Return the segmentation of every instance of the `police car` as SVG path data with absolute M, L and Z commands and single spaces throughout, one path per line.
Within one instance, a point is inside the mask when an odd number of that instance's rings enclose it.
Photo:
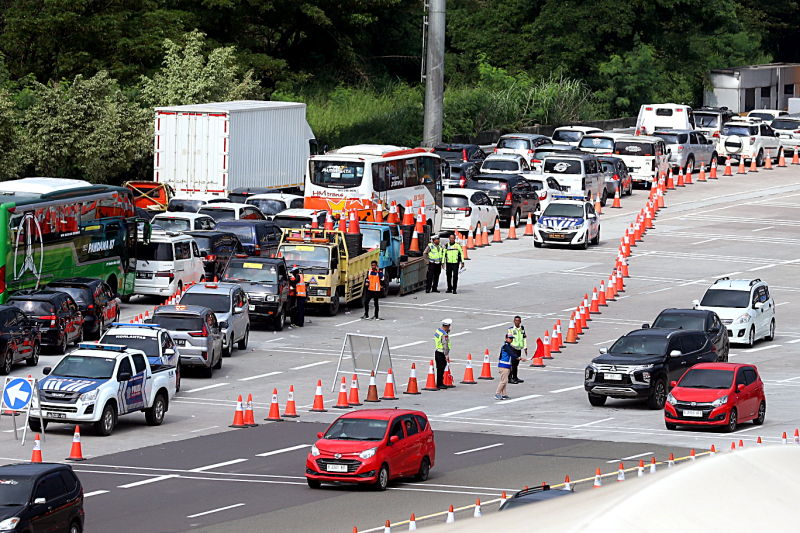
M 599 244 L 600 232 L 600 220 L 592 204 L 587 197 L 577 196 L 555 195 L 534 226 L 534 246 L 538 248 L 545 244 L 576 246 L 586 249 L 589 244 Z

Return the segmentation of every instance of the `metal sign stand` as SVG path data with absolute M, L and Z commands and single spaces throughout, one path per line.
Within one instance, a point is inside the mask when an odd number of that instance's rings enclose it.
M 45 429 L 44 419 L 43 421 L 39 389 L 39 383 L 37 378 L 28 378 L 24 380 L 31 384 L 32 389 L 31 396 L 28 400 L 25 406 L 20 409 L 14 409 L 5 403 L 5 392 L 9 382 L 15 381 L 22 378 L 17 378 L 6 376 L 2 391 L 4 392 L 0 396 L 0 411 L 7 408 L 12 413 L 11 417 L 13 421 L 15 439 L 19 441 L 18 430 L 16 422 L 17 413 L 24 412 L 26 416 L 23 427 L 21 445 L 25 445 L 33 400 L 35 397 L 38 407 L 38 415 L 42 440 L 46 442 Z
M 331 393 L 336 389 L 339 376 L 343 374 L 346 376 L 353 374 L 357 376 L 363 375 L 369 377 L 374 370 L 376 375 L 381 374 L 388 374 L 388 371 L 379 370 L 382 362 L 388 359 L 388 364 L 387 368 L 392 368 L 391 356 L 387 337 L 366 335 L 347 333 L 344 339 L 332 384 Z M 380 347 L 376 358 L 374 352 L 370 352 L 373 365 L 369 368 L 359 368 L 357 358 L 357 353 L 353 348 L 351 337 L 368 341 L 371 339 L 380 340 Z M 348 345 L 350 346 L 350 357 L 352 361 L 352 371 L 342 369 L 342 365 Z M 387 354 L 384 360 L 384 350 Z

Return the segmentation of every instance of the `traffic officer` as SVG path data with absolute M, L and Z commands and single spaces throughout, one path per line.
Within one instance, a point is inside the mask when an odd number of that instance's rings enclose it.
M 437 389 L 447 389 L 444 385 L 444 375 L 446 367 L 450 360 L 449 356 L 450 348 L 449 334 L 452 320 L 447 318 L 442 321 L 442 327 L 437 329 L 434 335 L 435 345 L 435 359 L 437 375 Z
M 370 300 L 374 300 L 375 310 L 374 320 L 383 320 L 379 318 L 379 300 L 382 290 L 382 285 L 384 282 L 384 273 L 378 269 L 378 261 L 371 261 L 371 268 L 366 277 L 364 287 L 364 312 L 363 319 L 369 319 L 369 306 Z
M 423 257 L 427 266 L 426 287 L 425 292 L 429 293 L 432 291 L 438 293 L 438 286 L 441 269 L 441 265 L 444 258 L 444 248 L 440 244 L 440 238 L 437 234 L 428 245 L 423 252 Z
M 449 241 L 445 249 L 445 259 L 447 286 L 447 293 L 457 294 L 457 288 L 459 272 L 459 268 L 464 267 L 464 259 L 462 247 L 456 241 L 455 234 L 449 235 Z
M 290 273 L 290 297 L 294 292 L 295 305 L 293 306 L 292 313 L 291 325 L 295 327 L 304 327 L 304 321 L 305 305 L 307 298 L 307 290 L 303 275 L 299 268 L 295 265 Z
M 524 328 L 521 324 L 521 316 L 515 316 L 513 322 L 513 326 L 509 327 L 507 331 L 507 336 L 510 336 L 513 340 L 510 347 L 515 351 L 517 357 L 512 360 L 511 369 L 508 382 L 512 384 L 524 383 L 524 380 L 518 379 L 518 368 L 523 349 L 528 356 L 527 343 L 527 336 Z

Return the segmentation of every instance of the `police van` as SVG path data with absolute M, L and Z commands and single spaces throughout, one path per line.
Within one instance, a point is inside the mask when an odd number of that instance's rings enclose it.
M 539 248 L 546 244 L 565 246 L 576 246 L 586 250 L 590 244 L 599 244 L 600 230 L 600 219 L 588 197 L 568 195 L 555 195 L 534 226 L 534 246 Z

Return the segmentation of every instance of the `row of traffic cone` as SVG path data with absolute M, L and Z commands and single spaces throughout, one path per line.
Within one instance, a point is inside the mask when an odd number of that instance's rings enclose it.
M 426 518 L 433 518 L 431 517 L 446 515 L 445 523 L 450 524 L 455 522 L 455 513 L 454 506 L 450 504 L 448 511 L 427 516 Z M 415 513 L 412 513 L 409 520 L 394 524 L 395 527 L 407 525 L 407 531 L 416 531 L 417 529 Z M 468 506 L 462 509 L 473 508 L 473 517 L 476 518 L 482 517 L 481 503 L 478 497 L 474 506 Z M 392 525 L 387 518 L 384 528 L 383 533 L 391 533 L 391 529 Z M 503 492 L 503 498 L 499 499 L 501 502 L 505 500 L 505 492 Z M 353 533 L 358 533 L 357 527 L 353 527 Z

